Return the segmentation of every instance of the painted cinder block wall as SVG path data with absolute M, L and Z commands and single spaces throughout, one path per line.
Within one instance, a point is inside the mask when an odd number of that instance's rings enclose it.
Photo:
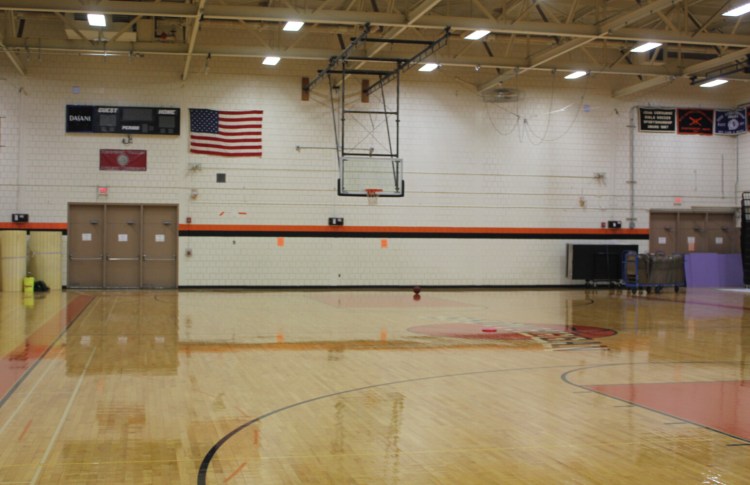
M 521 93 L 515 102 L 487 103 L 449 72 L 407 74 L 401 84 L 401 155 L 404 161 L 406 197 L 381 199 L 373 207 L 365 198 L 336 196 L 337 167 L 327 85 L 321 84 L 306 103 L 300 99 L 301 76 L 311 76 L 320 66 L 312 62 L 293 68 L 261 68 L 257 60 L 214 60 L 207 73 L 197 61 L 187 81 L 179 80 L 183 64 L 175 58 L 44 57 L 28 64 L 28 76 L 20 77 L 6 60 L 0 61 L 4 79 L 0 81 L 0 115 L 2 119 L 0 158 L 0 221 L 9 221 L 12 212 L 29 212 L 33 223 L 66 223 L 68 202 L 178 203 L 182 227 L 189 216 L 193 225 L 282 226 L 327 226 L 328 216 L 344 217 L 347 227 L 384 228 L 368 237 L 304 237 L 283 232 L 260 236 L 241 231 L 229 237 L 181 232 L 179 285 L 184 286 L 549 285 L 572 284 L 565 276 L 565 245 L 577 241 L 575 230 L 597 229 L 604 220 L 619 220 L 628 228 L 631 211 L 630 186 L 631 135 L 634 151 L 634 228 L 647 229 L 649 209 L 674 207 L 674 197 L 682 197 L 682 207 L 736 207 L 740 191 L 750 188 L 750 136 L 711 137 L 640 133 L 631 129 L 636 106 L 731 108 L 748 101 L 738 85 L 723 90 L 700 90 L 680 81 L 637 98 L 613 99 L 605 79 L 594 77 L 569 83 L 547 72 L 525 76 L 514 87 Z M 263 158 L 236 159 L 195 155 L 188 152 L 189 108 L 264 109 Z M 134 136 L 131 144 L 123 144 L 123 135 L 66 135 L 64 121 L 66 104 L 181 107 L 183 131 L 179 137 Z M 391 237 L 390 228 L 520 228 L 528 231 L 574 229 L 569 239 L 530 234 L 509 238 Z M 123 148 L 148 150 L 147 172 L 115 172 L 98 170 L 99 149 Z M 647 240 L 625 240 L 611 234 L 599 242 L 635 242 L 647 251 Z M 110 188 L 106 198 L 96 196 L 99 184 Z M 226 173 L 227 183 L 216 183 L 216 173 Z

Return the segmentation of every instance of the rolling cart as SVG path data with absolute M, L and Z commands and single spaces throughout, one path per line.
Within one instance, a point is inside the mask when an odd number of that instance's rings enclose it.
M 622 264 L 623 286 L 634 295 L 641 291 L 647 293 L 660 293 L 664 287 L 673 287 L 676 293 L 680 288 L 685 286 L 684 263 L 684 257 L 680 254 L 669 256 L 661 254 L 640 254 L 630 251 L 623 254 Z

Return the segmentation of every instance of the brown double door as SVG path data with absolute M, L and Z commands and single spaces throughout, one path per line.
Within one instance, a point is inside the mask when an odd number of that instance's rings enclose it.
M 650 238 L 649 242 L 650 252 L 662 252 L 666 254 L 698 252 L 708 252 L 728 254 L 740 252 L 740 244 L 739 230 L 736 225 L 734 212 L 730 210 L 725 212 L 713 211 L 669 211 L 655 210 L 650 212 Z
M 101 288 L 114 289 L 137 288 L 175 288 L 177 284 L 177 252 L 178 242 L 177 205 L 77 204 L 70 204 L 68 214 L 68 270 L 67 287 L 72 288 Z

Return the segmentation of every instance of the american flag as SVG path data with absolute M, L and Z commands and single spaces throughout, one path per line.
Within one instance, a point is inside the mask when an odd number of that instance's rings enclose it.
M 236 157 L 262 157 L 262 146 L 261 135 L 263 115 L 263 110 L 239 111 L 218 111 L 206 109 L 190 109 L 191 132 L 190 137 L 190 152 L 200 154 Z

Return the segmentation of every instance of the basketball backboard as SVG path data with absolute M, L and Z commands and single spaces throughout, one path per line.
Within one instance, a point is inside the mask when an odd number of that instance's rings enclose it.
M 368 196 L 368 190 L 379 188 L 378 197 L 404 197 L 403 162 L 400 158 L 384 157 L 354 156 L 348 156 L 341 159 L 339 171 L 338 194 L 342 196 Z

